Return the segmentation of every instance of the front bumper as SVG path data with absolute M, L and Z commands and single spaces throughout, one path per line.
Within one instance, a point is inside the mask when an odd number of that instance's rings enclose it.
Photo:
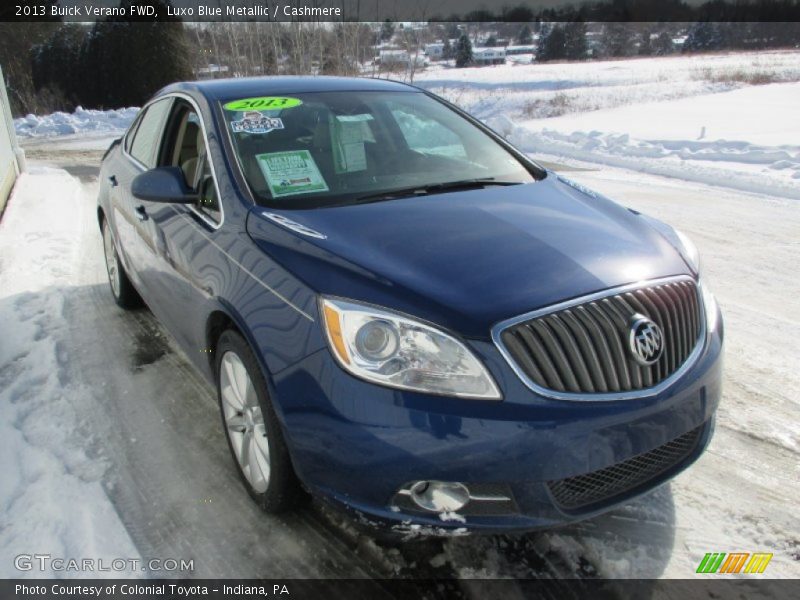
M 340 369 L 326 347 L 274 377 L 272 392 L 285 428 L 288 443 L 298 476 L 313 492 L 355 511 L 362 522 L 393 527 L 399 531 L 460 532 L 468 530 L 497 531 L 548 528 L 592 516 L 655 487 L 692 463 L 706 447 L 713 431 L 713 417 L 721 396 L 722 321 L 707 337 L 702 354 L 677 382 L 656 396 L 618 401 L 566 401 L 541 397 L 526 387 L 490 342 L 470 342 L 503 391 L 503 402 L 455 399 L 389 389 L 359 380 Z M 684 457 L 643 484 L 576 510 L 559 505 L 547 483 L 603 470 L 667 444 L 693 430 L 699 431 L 696 442 Z M 497 514 L 442 515 L 412 510 L 397 502 L 397 489 L 417 480 L 457 481 L 481 489 L 507 490 L 513 498 L 513 510 Z

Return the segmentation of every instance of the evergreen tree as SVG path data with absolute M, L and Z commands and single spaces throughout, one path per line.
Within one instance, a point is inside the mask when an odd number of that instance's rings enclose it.
M 649 29 L 645 29 L 641 34 L 638 49 L 638 54 L 641 56 L 647 56 L 652 55 L 653 51 L 651 40 L 651 33 Z
M 447 24 L 446 32 L 446 36 L 451 39 L 458 39 L 461 35 L 461 31 L 457 22 L 451 22 Z
M 395 31 L 395 27 L 391 20 L 387 18 L 382 25 L 380 35 L 380 40 L 384 42 L 390 41 L 394 35 Z
M 540 33 L 540 41 L 536 59 L 539 63 L 553 60 L 562 60 L 566 58 L 566 38 L 565 29 L 562 24 L 558 23 L 551 26 L 543 27 Z
M 22 24 L 14 21 L 15 5 L 44 5 L 49 15 L 50 6 L 56 4 L 55 0 L 24 0 L 19 2 L 7 3 L 0 10 L 0 18 L 9 20 L 0 23 L 0 60 L 13 116 L 23 115 L 40 107 L 34 106 L 34 88 L 32 78 L 32 64 L 29 49 L 36 44 L 44 43 L 60 25 L 58 19 L 42 18 Z M 49 107 L 42 107 L 45 111 Z
M 497 40 L 497 38 L 493 35 L 492 35 L 486 40 L 485 45 L 487 47 L 494 47 L 498 45 Z
M 112 19 L 96 22 L 82 49 L 82 61 L 88 74 L 82 103 L 95 107 L 113 108 L 141 105 L 162 87 L 175 81 L 191 79 L 193 75 L 190 67 L 188 46 L 182 22 L 177 19 L 167 20 L 164 16 L 166 12 L 164 0 L 149 0 L 148 4 L 155 5 L 161 17 L 159 22 L 130 22 L 119 19 Z M 128 0 L 122 4 L 130 4 L 134 0 Z
M 519 45 L 531 45 L 533 42 L 533 37 L 532 32 L 530 27 L 526 22 L 522 27 L 517 35 L 516 40 Z
M 33 84 L 36 91 L 48 88 L 54 92 L 58 92 L 68 104 L 64 109 L 71 110 L 78 104 L 86 76 L 81 66 L 81 49 L 86 33 L 84 27 L 74 24 L 60 26 L 46 42 L 32 47 L 31 52 L 31 63 Z
M 616 57 L 628 56 L 632 53 L 633 43 L 633 31 L 632 27 L 629 23 L 611 22 L 604 25 L 602 38 L 603 52 L 605 56 Z
M 456 67 L 461 68 L 468 66 L 473 62 L 473 54 L 472 45 L 470 40 L 466 33 L 462 33 L 458 40 L 455 50 Z
M 709 51 L 720 49 L 723 45 L 724 40 L 720 24 L 705 21 L 696 23 L 691 27 L 683 46 L 683 52 L 690 52 Z
M 586 41 L 587 27 L 585 22 L 579 21 L 573 21 L 564 25 L 565 46 L 564 51 L 565 58 L 572 60 L 585 60 L 587 57 L 587 45 Z
M 671 35 L 666 31 L 662 31 L 658 36 L 652 46 L 652 53 L 658 56 L 672 54 L 675 50 L 674 44 Z
M 442 57 L 445 61 L 454 58 L 454 50 L 449 38 L 445 36 L 443 44 Z

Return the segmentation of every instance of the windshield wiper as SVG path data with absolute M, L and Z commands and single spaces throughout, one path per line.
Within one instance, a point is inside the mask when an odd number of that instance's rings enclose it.
M 501 186 L 517 185 L 523 183 L 518 181 L 499 181 L 493 178 L 476 178 L 456 181 L 424 185 L 420 185 L 381 192 L 358 197 L 347 203 L 365 203 L 388 199 L 413 196 L 420 196 L 434 194 L 457 189 L 468 189 L 481 188 L 492 185 Z

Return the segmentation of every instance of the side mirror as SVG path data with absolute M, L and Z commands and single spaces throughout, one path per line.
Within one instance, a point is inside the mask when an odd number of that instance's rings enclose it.
M 198 195 L 186 185 L 183 171 L 178 167 L 159 167 L 144 172 L 136 176 L 132 181 L 131 192 L 133 196 L 139 199 L 153 202 L 189 204 L 194 203 Z

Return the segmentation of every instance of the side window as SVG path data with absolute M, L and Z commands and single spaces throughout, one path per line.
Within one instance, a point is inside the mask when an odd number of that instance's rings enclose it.
M 220 223 L 222 217 L 216 187 L 208 159 L 203 132 L 199 116 L 192 106 L 180 100 L 176 102 L 167 131 L 165 153 L 162 157 L 162 165 L 176 166 L 180 168 L 187 186 L 198 193 L 198 198 L 194 205 L 196 209 L 212 220 Z
M 144 114 L 144 110 L 138 114 L 136 118 L 130 127 L 128 132 L 124 140 L 124 150 L 128 153 L 130 153 L 133 140 L 135 136 L 136 131 L 141 121 Z
M 410 149 L 421 153 L 439 155 L 462 159 L 467 158 L 467 153 L 459 136 L 449 128 L 437 120 L 415 110 L 411 107 L 400 104 L 394 104 L 391 108 L 392 114 L 398 125 Z
M 148 168 L 154 167 L 164 121 L 171 104 L 171 98 L 165 98 L 150 105 L 141 118 L 129 150 L 130 155 Z
M 203 158 L 202 167 L 197 185 L 198 197 L 197 208 L 218 223 L 220 222 L 222 217 L 216 187 L 209 163 L 205 156 Z

